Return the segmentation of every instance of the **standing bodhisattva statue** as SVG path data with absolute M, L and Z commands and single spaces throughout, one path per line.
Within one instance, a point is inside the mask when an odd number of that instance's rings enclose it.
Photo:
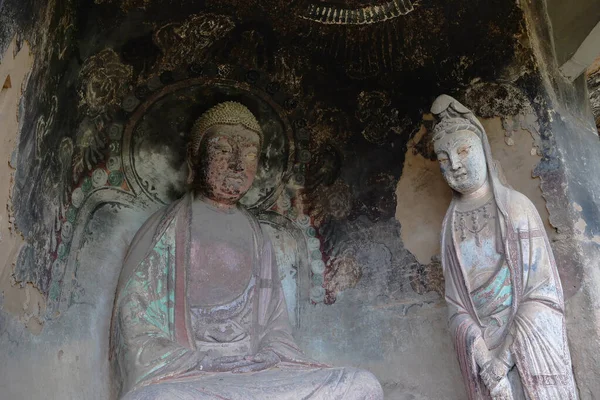
M 111 332 L 111 355 L 116 364 L 122 400 L 201 400 L 338 399 L 343 400 L 383 399 L 382 387 L 371 373 L 351 368 L 330 368 L 305 358 L 293 340 L 281 284 L 271 243 L 259 224 L 238 202 L 251 186 L 256 173 L 262 141 L 261 128 L 253 114 L 239 102 L 224 102 L 205 112 L 194 125 L 188 150 L 190 192 L 178 201 L 153 215 L 137 233 L 129 249 L 118 285 Z
M 566 334 L 562 288 L 549 241 L 539 214 L 529 199 L 504 183 L 493 159 L 485 131 L 472 112 L 450 96 L 442 95 L 434 103 L 431 110 L 437 120 L 433 135 L 434 148 L 444 177 L 454 194 L 443 224 L 441 239 L 446 301 L 449 309 L 449 326 L 470 400 L 490 399 L 569 400 L 577 398 Z

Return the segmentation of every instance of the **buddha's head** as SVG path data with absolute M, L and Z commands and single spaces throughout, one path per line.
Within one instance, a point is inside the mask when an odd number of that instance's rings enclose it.
M 453 190 L 461 194 L 470 194 L 481 188 L 486 182 L 488 175 L 486 159 L 482 141 L 478 133 L 478 128 L 468 120 L 460 118 L 453 118 L 441 122 L 434 128 L 434 147 L 444 179 Z
M 259 123 L 247 107 L 237 102 L 225 102 L 217 105 L 205 112 L 195 123 L 192 129 L 188 150 L 188 160 L 189 172 L 188 183 L 200 194 L 219 204 L 234 205 L 250 188 L 256 175 L 262 139 L 262 133 Z

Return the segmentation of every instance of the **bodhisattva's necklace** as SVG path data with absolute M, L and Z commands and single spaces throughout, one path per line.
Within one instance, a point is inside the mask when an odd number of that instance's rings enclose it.
M 482 247 L 482 235 L 496 217 L 494 212 L 495 208 L 494 198 L 491 192 L 481 199 L 477 199 L 477 203 L 482 204 L 478 206 L 475 204 L 463 204 L 461 208 L 457 205 L 455 209 L 454 226 L 454 230 L 458 233 L 461 241 L 466 240 L 469 234 L 474 237 L 476 245 Z M 469 208 L 470 205 L 475 208 Z

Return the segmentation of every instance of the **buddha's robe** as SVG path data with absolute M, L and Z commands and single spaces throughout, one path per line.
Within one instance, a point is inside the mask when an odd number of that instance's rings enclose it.
M 473 343 L 481 335 L 492 353 L 513 336 L 509 349 L 517 368 L 509 373 L 515 399 L 524 398 L 534 400 L 577 399 L 566 335 L 562 289 L 555 262 L 543 224 L 533 204 L 523 195 L 507 187 L 499 186 L 496 201 L 501 202 L 506 210 L 505 215 L 498 213 L 502 235 L 499 246 L 503 254 L 497 270 L 484 285 L 478 288 L 471 288 L 462 260 L 463 256 L 452 227 L 456 200 L 451 204 L 445 219 L 442 234 L 442 261 L 445 279 L 445 295 L 449 310 L 449 323 L 469 399 L 490 399 L 490 394 L 480 377 L 480 369 L 475 361 Z M 515 377 L 521 382 L 513 383 Z
M 131 244 L 118 285 L 111 332 L 111 351 L 121 383 L 121 399 L 130 400 L 173 399 L 350 399 L 383 399 L 382 388 L 371 373 L 351 368 L 328 368 L 305 357 L 293 340 L 283 293 L 271 244 L 256 220 L 241 207 L 237 210 L 245 215 L 253 233 L 251 255 L 253 270 L 251 278 L 244 292 L 227 304 L 219 307 L 204 307 L 189 304 L 188 287 L 191 249 L 203 245 L 191 242 L 192 199 L 188 194 L 167 209 L 157 213 L 144 224 Z M 205 356 L 257 354 L 260 350 L 272 350 L 282 360 L 276 367 L 256 373 L 222 373 L 201 371 L 197 368 L 198 360 Z

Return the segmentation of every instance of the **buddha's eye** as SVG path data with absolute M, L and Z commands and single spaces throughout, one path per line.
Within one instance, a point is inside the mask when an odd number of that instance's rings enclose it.
M 255 153 L 249 153 L 247 154 L 246 155 L 246 159 L 250 161 L 252 161 L 256 160 L 257 156 L 257 154 Z
M 440 163 L 444 163 L 448 162 L 448 157 L 447 157 L 443 155 L 438 155 L 437 158 Z
M 229 153 L 231 153 L 232 149 L 228 146 L 218 146 L 217 149 L 217 151 L 224 154 Z

